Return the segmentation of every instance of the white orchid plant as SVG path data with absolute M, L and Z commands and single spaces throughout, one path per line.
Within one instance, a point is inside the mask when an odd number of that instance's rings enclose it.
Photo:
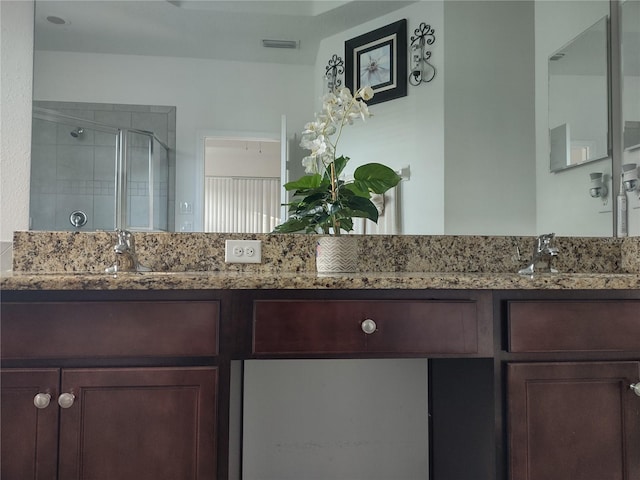
M 371 200 L 372 193 L 382 194 L 399 183 L 401 179 L 390 167 L 377 163 L 370 163 L 357 167 L 353 174 L 353 179 L 345 180 L 341 175 L 350 158 L 343 155 L 336 157 L 337 146 L 345 126 L 359 119 L 364 120 L 371 115 L 365 102 L 374 97 L 371 87 L 366 86 L 357 90 L 353 96 L 348 88 L 342 88 L 323 97 L 322 112 L 316 115 L 316 120 L 307 124 L 302 133 L 301 146 L 312 152 L 301 161 L 305 169 L 305 175 L 299 179 L 285 184 L 285 190 L 294 192 L 291 202 L 287 204 L 290 219 L 275 228 L 274 233 L 291 233 L 295 232 L 318 233 L 340 235 L 343 230 L 348 232 L 353 230 L 353 218 L 365 218 L 377 222 L 379 214 L 378 210 Z

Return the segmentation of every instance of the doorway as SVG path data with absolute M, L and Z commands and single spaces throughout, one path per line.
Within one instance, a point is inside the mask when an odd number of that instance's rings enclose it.
M 270 233 L 280 222 L 281 186 L 281 144 L 278 140 L 266 138 L 212 137 L 204 138 L 204 231 L 208 233 Z

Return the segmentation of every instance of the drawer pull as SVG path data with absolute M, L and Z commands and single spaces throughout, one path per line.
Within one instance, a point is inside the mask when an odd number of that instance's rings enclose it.
M 364 333 L 368 335 L 372 334 L 377 330 L 377 326 L 374 320 L 370 319 L 365 319 L 361 324 L 361 328 Z
M 51 398 L 51 395 L 47 393 L 39 393 L 34 396 L 33 402 L 36 408 L 40 409 L 44 409 L 49 406 Z
M 638 396 L 640 396 L 640 382 L 638 383 L 632 384 L 630 385 L 630 389 Z
M 75 395 L 71 393 L 64 393 L 59 396 L 58 401 L 59 406 L 64 409 L 70 408 L 73 404 L 75 399 Z

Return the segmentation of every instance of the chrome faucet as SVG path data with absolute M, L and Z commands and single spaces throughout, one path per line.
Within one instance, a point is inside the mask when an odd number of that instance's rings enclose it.
M 129 272 L 138 272 L 151 271 L 148 267 L 141 265 L 138 260 L 135 248 L 135 242 L 133 234 L 130 231 L 118 229 L 116 231 L 117 239 L 113 249 L 116 259 L 114 265 L 105 269 L 106 273 Z
M 532 275 L 535 273 L 557 273 L 557 270 L 551 267 L 551 263 L 554 257 L 558 256 L 558 249 L 553 244 L 555 233 L 550 233 L 548 234 L 544 234 L 537 237 L 531 264 L 517 273 L 527 275 Z

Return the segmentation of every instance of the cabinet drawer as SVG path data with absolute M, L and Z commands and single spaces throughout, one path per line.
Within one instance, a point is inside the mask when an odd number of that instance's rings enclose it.
M 508 305 L 509 350 L 513 352 L 599 351 L 640 351 L 640 301 L 630 300 L 618 301 L 512 301 Z
M 348 300 L 324 301 L 298 300 L 286 301 L 264 301 L 254 302 L 253 354 L 296 354 L 378 353 L 401 354 L 476 354 L 479 349 L 476 305 L 475 301 L 352 301 Z M 368 334 L 363 331 L 363 322 L 367 319 L 373 320 L 375 324 L 374 331 Z
M 85 357 L 206 356 L 216 355 L 218 351 L 218 332 L 219 302 L 65 302 L 3 303 L 0 346 L 2 359 Z

